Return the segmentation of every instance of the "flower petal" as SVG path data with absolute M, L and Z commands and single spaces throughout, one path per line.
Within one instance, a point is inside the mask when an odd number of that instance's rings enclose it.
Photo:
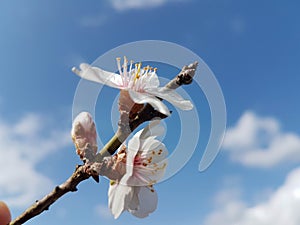
M 169 102 L 175 106 L 183 110 L 190 110 L 193 108 L 193 104 L 188 100 L 183 99 L 176 91 L 171 89 L 166 88 L 162 87 L 164 88 L 155 88 L 144 90 L 148 93 L 161 98 Z
M 128 206 L 128 211 L 131 210 L 137 210 L 139 206 L 140 203 L 138 195 L 139 195 L 140 187 L 133 187 L 134 191 L 133 192 L 133 196 L 131 201 L 129 205 Z
M 153 137 L 162 136 L 164 134 L 165 130 L 165 128 L 160 124 L 160 120 L 154 120 L 149 122 L 148 126 L 147 126 L 143 129 L 141 134 L 139 138 L 142 139 L 147 139 L 147 138 L 152 136 Z
M 107 85 L 114 88 L 119 88 L 119 89 L 123 86 L 123 82 L 121 76 L 117 74 L 103 70 L 97 67 L 93 67 L 88 64 L 84 63 L 80 64 L 80 70 L 79 70 L 74 67 L 72 69 L 73 72 L 84 79 L 86 79 L 95 82 Z
M 131 176 L 133 172 L 134 160 L 135 157 L 139 149 L 140 143 L 140 138 L 139 138 L 143 130 L 142 130 L 138 132 L 129 140 L 128 145 L 127 151 L 126 164 L 126 175 L 124 176 Z
M 143 218 L 147 217 L 150 213 L 154 212 L 157 207 L 158 201 L 158 199 L 156 191 L 147 187 L 140 187 L 139 193 L 138 194 L 139 202 L 139 206 L 137 210 L 135 210 L 129 209 L 128 211 L 135 216 L 139 218 Z
M 165 173 L 165 169 L 167 165 L 167 160 L 160 161 L 161 159 L 158 160 L 161 162 L 157 163 L 150 164 L 146 166 L 140 165 L 135 167 L 134 178 L 132 178 L 127 181 L 128 185 L 143 186 L 152 185 L 156 183 L 163 178 L 163 177 Z
M 168 152 L 164 144 L 163 144 L 157 140 L 153 140 L 151 136 L 148 138 L 152 140 L 151 143 L 147 145 L 151 147 L 148 149 L 139 151 L 139 156 L 135 159 L 134 168 L 131 176 L 128 176 L 127 173 L 121 179 L 120 183 L 124 185 L 135 186 L 146 186 L 151 185 L 156 183 L 163 178 L 167 164 L 167 158 Z
M 164 103 L 154 96 L 150 95 L 151 94 L 136 92 L 134 91 L 129 89 L 129 92 L 130 96 L 135 103 L 142 104 L 148 103 L 160 112 L 168 116 L 170 115 L 170 113 L 168 109 Z
M 144 78 L 145 88 L 157 88 L 160 84 L 157 74 L 153 72 L 154 73 L 152 73 L 148 75 L 145 75 L 141 78 Z
M 128 144 L 127 152 L 126 165 L 126 175 L 124 176 L 128 177 L 132 176 L 134 164 L 134 160 L 137 153 L 137 152 L 142 148 L 140 147 L 145 145 L 145 140 L 149 141 L 153 140 L 156 136 L 158 136 L 162 135 L 164 131 L 164 127 L 160 125 L 157 125 L 161 122 L 159 120 L 155 120 L 150 122 L 148 126 L 147 126 L 143 129 L 135 134 L 129 141 Z
M 119 184 L 115 183 L 116 184 L 112 184 L 109 186 L 108 197 L 108 204 L 111 211 L 114 216 L 115 219 L 117 219 L 123 211 L 128 209 L 130 204 L 131 204 L 134 193 L 134 188 L 132 187 Z
M 141 153 L 141 158 L 150 161 L 150 157 L 151 159 L 151 163 L 159 163 L 163 161 L 167 156 L 168 155 L 168 151 L 164 144 L 157 140 L 154 140 L 150 142 L 145 142 L 145 144 L 146 145 L 142 146 L 143 151 Z

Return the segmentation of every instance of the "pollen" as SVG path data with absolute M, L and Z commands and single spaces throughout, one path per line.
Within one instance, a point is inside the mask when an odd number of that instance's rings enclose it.
M 135 80 L 140 78 L 140 74 L 139 76 L 141 69 L 141 67 L 142 63 L 137 63 L 139 64 L 135 64 L 135 66 L 137 69 L 137 71 L 135 75 Z

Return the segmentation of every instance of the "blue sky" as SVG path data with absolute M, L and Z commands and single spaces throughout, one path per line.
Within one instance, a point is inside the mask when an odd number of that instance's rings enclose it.
M 298 102 L 300 44 L 299 9 L 300 3 L 296 1 L 272 1 L 176 0 L 138 1 L 140 0 L 74 1 L 5 0 L 0 2 L 0 66 L 1 70 L 0 95 L 0 168 L 3 173 L 0 177 L 0 199 L 8 201 L 14 218 L 38 198 L 66 179 L 80 162 L 72 145 L 69 135 L 72 117 L 72 104 L 75 91 L 80 79 L 71 73 L 71 68 L 83 62 L 91 63 L 99 56 L 113 48 L 132 41 L 149 40 L 162 40 L 176 43 L 190 49 L 202 58 L 215 74 L 223 91 L 227 109 L 227 133 L 222 150 L 212 165 L 205 172 L 199 173 L 198 167 L 209 133 L 209 109 L 204 95 L 195 83 L 185 89 L 196 104 L 201 124 L 201 132 L 199 144 L 191 159 L 179 173 L 156 186 L 159 197 L 158 209 L 146 219 L 140 220 L 125 212 L 117 221 L 111 217 L 107 208 L 107 196 L 108 182 L 104 178 L 98 185 L 91 180 L 81 183 L 78 192 L 66 195 L 52 206 L 49 211 L 27 223 L 32 224 L 119 224 L 165 224 L 166 221 L 175 225 L 180 224 L 201 225 L 296 224 L 300 223 L 297 209 L 300 205 L 300 173 L 298 165 L 300 161 L 300 108 Z M 166 139 L 166 145 L 171 153 L 177 133 L 172 130 L 177 118 L 176 113 L 165 121 L 169 129 Z M 105 141 L 113 134 L 112 125 L 100 116 L 96 127 Z M 170 72 L 169 78 L 177 71 L 173 68 L 159 68 L 158 73 Z M 97 112 L 112 99 L 97 103 Z M 108 96 L 118 95 L 116 90 L 104 89 Z

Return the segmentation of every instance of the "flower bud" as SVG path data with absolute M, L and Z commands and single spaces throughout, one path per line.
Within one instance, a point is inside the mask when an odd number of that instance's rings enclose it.
M 71 133 L 72 139 L 75 145 L 77 154 L 79 155 L 81 159 L 85 158 L 89 155 L 96 155 L 97 151 L 97 134 L 95 124 L 91 115 L 87 112 L 81 112 L 75 119 L 73 122 Z

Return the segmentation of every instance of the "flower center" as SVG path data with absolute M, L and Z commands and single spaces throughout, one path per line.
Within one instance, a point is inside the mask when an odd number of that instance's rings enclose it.
M 131 59 L 129 66 L 129 71 L 128 68 L 128 61 L 126 57 L 124 55 L 124 61 L 122 66 L 121 63 L 121 59 L 120 57 L 116 58 L 118 70 L 121 77 L 123 87 L 126 88 L 134 89 L 135 91 L 142 92 L 146 84 L 149 80 L 148 75 L 149 77 L 152 75 L 156 75 L 157 68 L 153 68 L 148 65 L 147 66 L 142 68 L 142 64 L 141 62 L 137 63 L 134 64 L 134 69 L 133 66 L 133 62 Z

